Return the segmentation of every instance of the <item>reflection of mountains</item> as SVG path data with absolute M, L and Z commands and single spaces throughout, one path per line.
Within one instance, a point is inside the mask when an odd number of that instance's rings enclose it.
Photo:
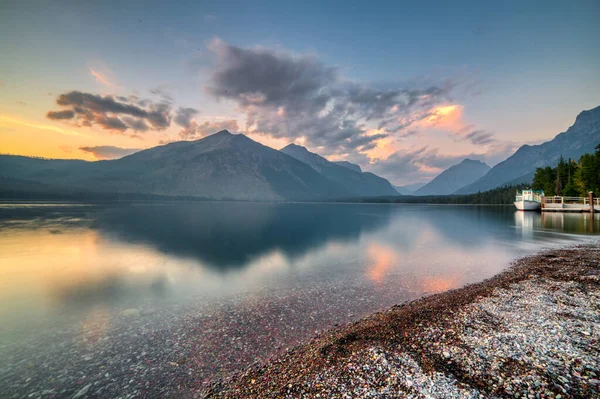
M 197 258 L 205 262 L 207 266 L 219 270 L 242 267 L 256 257 L 277 248 L 292 258 L 333 240 L 353 241 L 358 239 L 362 232 L 375 230 L 387 224 L 391 215 L 391 207 L 367 207 L 363 205 L 313 204 L 222 203 L 176 203 L 164 204 L 149 204 L 106 208 L 99 216 L 93 226 L 106 234 L 130 241 L 147 243 L 164 252 L 177 255 Z

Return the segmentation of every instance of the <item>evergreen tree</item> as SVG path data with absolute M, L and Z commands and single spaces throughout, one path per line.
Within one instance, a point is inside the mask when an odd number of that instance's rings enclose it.
M 562 195 L 561 173 L 564 168 L 563 166 L 564 162 L 564 161 L 561 154 L 557 167 L 556 176 L 555 186 L 555 190 L 554 188 L 555 195 Z

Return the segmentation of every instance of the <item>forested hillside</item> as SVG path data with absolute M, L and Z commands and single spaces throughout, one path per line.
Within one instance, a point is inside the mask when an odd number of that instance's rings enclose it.
M 571 159 L 565 160 L 561 157 L 556 167 L 552 167 L 538 168 L 534 176 L 533 185 L 534 189 L 543 189 L 547 197 L 556 195 L 565 196 L 587 196 L 589 191 L 593 191 L 595 197 L 600 197 L 600 143 L 596 148 L 595 153 L 582 155 L 577 162 Z

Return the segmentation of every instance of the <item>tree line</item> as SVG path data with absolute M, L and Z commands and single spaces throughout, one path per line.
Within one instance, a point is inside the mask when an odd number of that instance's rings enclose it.
M 533 180 L 532 189 L 544 190 L 546 196 L 564 196 L 587 197 L 589 191 L 593 192 L 595 197 L 600 197 L 600 143 L 595 149 L 595 153 L 582 155 L 578 161 L 570 159 L 566 160 L 561 156 L 556 167 L 537 168 Z
M 465 195 L 451 195 L 429 196 L 393 196 L 346 199 L 338 200 L 338 202 L 382 203 L 409 203 L 432 204 L 478 205 L 499 205 L 514 204 L 516 190 L 525 189 L 529 187 L 526 183 L 521 185 L 505 186 L 499 187 L 491 190 Z

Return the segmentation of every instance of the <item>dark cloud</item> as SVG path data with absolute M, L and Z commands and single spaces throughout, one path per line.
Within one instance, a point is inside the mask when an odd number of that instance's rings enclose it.
M 173 100 L 171 94 L 170 94 L 168 89 L 164 87 L 158 87 L 153 89 L 152 90 L 151 88 L 150 93 L 158 96 L 161 97 L 164 102 L 171 103 Z
M 75 115 L 74 111 L 70 110 L 65 110 L 63 111 L 49 111 L 47 114 L 47 118 L 55 120 L 72 119 Z
M 179 134 L 180 138 L 186 140 L 199 139 L 208 135 L 218 132 L 222 130 L 227 130 L 233 133 L 238 132 L 239 128 L 238 124 L 236 120 L 224 120 L 226 121 L 210 122 L 206 121 L 206 122 L 199 124 L 195 121 L 191 121 L 187 127 L 181 130 Z
M 89 153 L 93 155 L 98 159 L 103 160 L 112 159 L 116 159 L 121 158 L 127 155 L 140 151 L 140 149 L 124 148 L 112 146 L 93 146 L 91 147 L 79 147 L 79 150 Z
M 174 118 L 174 122 L 180 126 L 185 128 L 189 126 L 192 120 L 192 117 L 200 112 L 193 108 L 189 108 L 179 107 Z
M 137 119 L 132 117 L 128 117 L 126 116 L 121 118 L 126 124 L 129 128 L 137 132 L 144 132 L 148 130 L 149 130 L 149 126 L 145 123 L 143 119 Z
M 404 86 L 382 88 L 346 81 L 341 77 L 338 69 L 324 64 L 312 55 L 296 55 L 285 52 L 262 48 L 243 48 L 230 45 L 215 39 L 208 48 L 216 55 L 217 63 L 206 90 L 217 97 L 232 100 L 245 112 L 247 119 L 246 131 L 255 131 L 282 138 L 305 137 L 309 147 L 322 147 L 326 155 L 359 151 L 373 147 L 373 141 L 383 137 L 367 135 L 367 123 L 375 123 L 386 127 L 386 132 L 397 132 L 410 126 L 414 121 L 406 119 L 411 115 L 424 112 L 428 108 L 447 100 L 451 85 L 427 85 L 421 88 Z
M 313 108 L 321 109 L 331 94 L 325 92 L 328 85 L 337 79 L 337 69 L 327 67 L 312 56 L 295 56 L 266 49 L 245 49 L 229 45 L 216 39 L 209 48 L 218 56 L 218 64 L 211 78 L 208 91 L 219 97 L 234 99 L 244 106 L 254 106 L 288 107 L 297 112 Z
M 154 102 L 147 100 L 139 100 L 136 96 L 124 97 L 103 96 L 95 94 L 76 91 L 72 91 L 58 96 L 56 101 L 58 105 L 70 108 L 65 110 L 48 112 L 47 117 L 51 119 L 74 119 L 80 126 L 90 126 L 97 124 L 106 129 L 123 132 L 129 128 L 136 131 L 159 130 L 163 130 L 169 127 L 171 123 L 171 104 L 164 102 Z
M 105 129 L 110 130 L 124 131 L 128 129 L 128 126 L 121 120 L 117 117 L 113 117 L 105 115 L 97 115 L 94 122 L 101 126 Z
M 485 154 L 472 153 L 456 155 L 452 155 L 440 154 L 439 149 L 432 149 L 427 146 L 423 146 L 415 149 L 397 151 L 385 160 L 379 160 L 368 166 L 368 170 L 377 174 L 390 177 L 394 184 L 404 184 L 416 181 L 430 180 L 437 175 L 443 170 L 462 161 L 466 158 L 479 159 L 483 159 Z
M 475 130 L 465 134 L 464 139 L 469 140 L 472 144 L 479 145 L 487 145 L 496 141 L 495 137 L 492 133 L 482 130 Z

